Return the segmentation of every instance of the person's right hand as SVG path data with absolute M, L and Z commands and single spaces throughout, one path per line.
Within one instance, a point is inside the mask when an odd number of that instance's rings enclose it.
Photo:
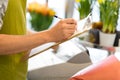
M 73 35 L 76 29 L 77 22 L 73 19 L 71 18 L 66 18 L 68 19 L 63 19 L 59 21 L 56 25 L 49 30 L 49 34 L 47 34 L 51 37 L 52 41 L 57 42 L 63 41 L 67 39 Z

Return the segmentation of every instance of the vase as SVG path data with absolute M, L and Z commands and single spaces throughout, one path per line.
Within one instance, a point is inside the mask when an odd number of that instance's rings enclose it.
M 100 45 L 103 46 L 109 47 L 113 47 L 116 35 L 116 33 L 114 34 L 104 33 L 100 31 L 99 35 L 100 39 L 99 37 L 100 41 Z

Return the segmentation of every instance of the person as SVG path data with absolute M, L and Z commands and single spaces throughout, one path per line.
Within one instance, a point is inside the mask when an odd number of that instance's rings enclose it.
M 76 29 L 76 25 L 77 25 L 75 20 L 71 18 L 65 19 L 60 20 L 58 23 L 51 28 L 47 30 L 42 31 L 37 33 L 31 34 L 27 34 L 26 23 L 26 4 L 27 0 L 6 0 L 1 0 L 0 3 L 0 14 L 2 14 L 2 16 L 0 16 L 2 21 L 0 21 L 1 26 L 0 33 L 0 79 L 3 80 L 26 80 L 27 72 L 28 60 L 21 60 L 28 57 L 31 49 L 32 49 L 45 43 L 52 42 L 58 42 L 63 41 L 67 39 L 74 34 L 74 33 Z M 7 1 L 7 7 L 5 7 L 4 2 Z M 3 12 L 5 12 L 4 16 L 3 13 Z M 6 11 L 4 10 L 5 8 L 6 10 Z M 3 1 L 3 5 L 2 2 L 2 1 Z

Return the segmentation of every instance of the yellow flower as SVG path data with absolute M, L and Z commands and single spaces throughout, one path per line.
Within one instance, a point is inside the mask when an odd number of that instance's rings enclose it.
M 75 0 L 77 3 L 87 1 L 85 0 Z
M 74 0 L 78 3 L 81 1 L 79 0 Z
M 30 12 L 31 19 L 30 20 L 32 28 L 36 31 L 40 31 L 43 30 L 48 29 L 48 28 L 52 22 L 53 20 L 53 15 L 55 15 L 54 9 L 53 11 L 51 8 L 49 8 L 47 4 L 40 4 L 37 2 L 33 2 L 28 4 L 28 9 L 27 7 L 29 14 Z
M 35 11 L 36 13 L 40 13 L 44 15 L 48 15 L 53 16 L 55 13 L 52 9 L 48 8 L 49 7 L 45 4 L 40 4 L 36 2 L 33 2 L 29 4 L 28 7 L 28 11 L 31 12 Z
M 105 3 L 105 0 L 98 0 L 98 1 L 100 4 Z
M 32 2 L 34 3 L 29 3 L 28 7 L 28 11 L 29 11 L 32 12 L 30 11 L 35 11 L 37 7 L 38 9 L 39 5 L 37 2 Z
M 54 16 L 55 14 L 55 12 L 51 9 L 49 9 L 49 14 L 50 16 Z
M 42 5 L 38 10 L 38 12 L 44 14 L 42 15 L 47 15 L 48 13 L 48 7 L 46 5 Z

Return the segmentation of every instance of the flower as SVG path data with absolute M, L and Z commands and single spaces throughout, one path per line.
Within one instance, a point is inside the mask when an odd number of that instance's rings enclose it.
M 100 11 L 100 19 L 103 24 L 102 31 L 102 32 L 109 33 L 115 33 L 116 28 L 117 24 L 117 22 L 119 14 L 119 0 L 98 0 Z
M 37 31 L 39 31 L 47 29 L 50 25 L 52 22 L 54 14 L 55 16 L 55 11 L 50 8 L 48 8 L 47 4 L 40 4 L 36 2 L 32 2 L 31 4 L 30 2 L 27 9 L 30 14 L 31 18 L 30 23 L 31 21 L 32 28 Z
M 86 16 L 90 13 L 92 1 L 95 1 L 93 0 L 75 0 L 77 4 L 79 13 L 80 13 L 80 19 L 82 19 L 86 17 L 88 17 Z
M 99 4 L 102 4 L 103 3 L 104 5 L 105 1 L 106 0 L 98 0 Z

